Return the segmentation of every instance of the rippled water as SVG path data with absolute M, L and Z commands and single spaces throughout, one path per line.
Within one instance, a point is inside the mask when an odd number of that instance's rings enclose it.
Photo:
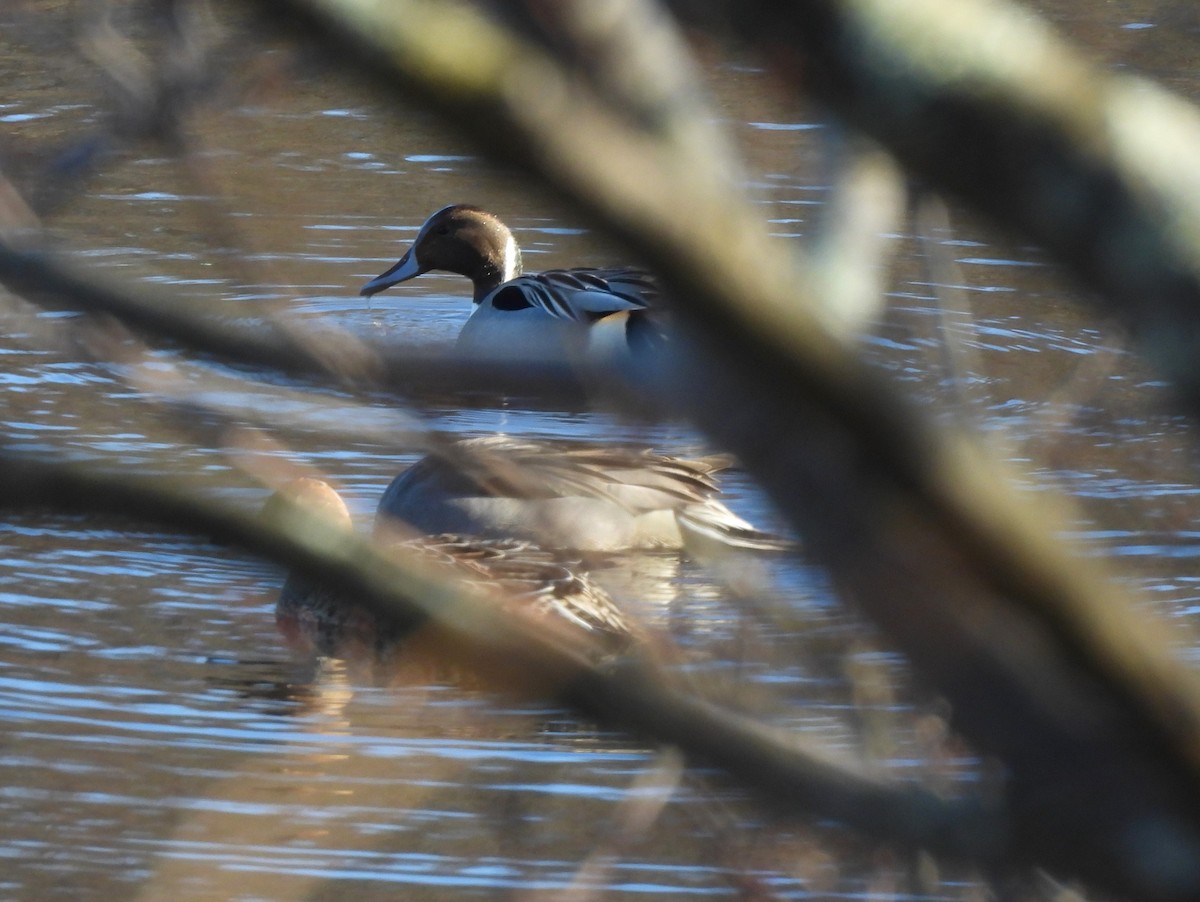
M 442 898 L 600 885 L 614 898 L 859 896 L 902 893 L 960 898 L 970 876 L 944 872 L 940 883 L 918 889 L 901 881 L 902 862 L 832 831 L 766 822 L 711 775 L 685 775 L 660 815 L 640 833 L 630 826 L 634 801 L 672 784 L 673 764 L 639 743 L 557 711 L 417 678 L 386 687 L 331 661 L 318 666 L 289 658 L 272 624 L 279 571 L 238 552 L 102 516 L 6 515 L 0 540 L 0 896 L 18 898 Z M 130 279 L 242 304 L 251 316 L 267 301 L 285 300 L 292 312 L 381 338 L 449 341 L 467 314 L 463 280 L 432 275 L 364 304 L 355 289 L 391 262 L 430 211 L 458 199 L 497 209 L 516 229 L 530 268 L 614 262 L 609 248 L 531 189 L 494 171 L 421 115 L 364 102 L 334 79 L 318 79 L 208 117 L 196 136 L 209 181 L 191 180 L 176 159 L 135 154 L 115 160 L 46 223 L 89 263 Z M 968 387 L 978 428 L 1030 467 L 1031 490 L 1063 489 L 1082 505 L 1078 532 L 1092 551 L 1125 560 L 1127 581 L 1189 632 L 1197 605 L 1200 540 L 1190 427 L 1162 409 L 1162 390 L 1124 349 L 1121 337 L 1074 306 L 1075 296 L 1034 249 L 1009 246 L 966 219 L 936 239 L 952 250 L 959 273 L 934 293 L 913 237 L 899 235 L 890 309 L 864 350 L 941 416 L 961 409 L 957 389 Z M 730 594 L 699 566 L 651 556 L 607 577 L 616 591 L 691 655 L 689 669 L 722 680 L 743 706 L 837 749 L 881 756 L 896 773 L 942 782 L 971 777 L 971 756 L 936 735 L 937 702 L 909 689 L 902 663 L 832 598 L 820 574 L 799 563 L 778 575 L 789 615 L 785 624 Z M 106 458 L 168 474 L 186 466 L 247 492 L 205 425 L 156 404 L 60 336 L 72 317 L 12 308 L 0 338 L 0 414 L 6 442 Z M 804 234 L 827 192 L 810 164 L 823 128 L 751 67 L 718 67 L 711 74 L 719 108 L 748 155 L 752 191 L 785 241 Z M 391 399 L 364 409 L 348 395 L 327 391 L 270 405 L 313 426 L 277 455 L 327 473 L 362 516 L 414 452 L 386 436 L 397 424 Z M 702 450 L 702 440 L 681 427 L 628 423 L 608 413 L 562 413 L 503 407 L 423 410 L 424 423 L 447 431 L 637 441 L 678 453 Z M 14 44 L 4 58 L 28 78 L 0 107 L 0 123 L 31 141 L 78 138 L 96 125 L 98 107 L 73 95 L 91 75 L 79 60 L 61 81 L 40 74 L 29 48 Z M 938 334 L 946 295 L 963 304 L 948 326 L 975 355 L 965 374 L 946 371 Z M 750 519 L 774 524 L 767 502 L 741 473 L 725 480 L 731 506 Z M 249 264 L 235 267 L 209 227 L 214 211 L 235 230 Z M 211 394 L 223 404 L 264 405 L 259 395 L 226 385 Z M 876 697 L 856 697 L 846 671 L 875 675 Z M 350 426 L 366 424 L 374 437 L 349 440 Z

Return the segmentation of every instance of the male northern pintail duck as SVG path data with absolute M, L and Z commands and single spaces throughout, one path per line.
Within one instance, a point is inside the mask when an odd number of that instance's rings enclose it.
M 433 213 L 421 227 L 414 242 L 395 265 L 360 288 L 360 295 L 369 296 L 435 269 L 465 276 L 473 282 L 473 309 L 458 337 L 458 349 L 473 355 L 491 357 L 529 354 L 545 358 L 607 359 L 627 353 L 640 354 L 662 343 L 661 311 L 654 308 L 660 293 L 648 273 L 630 269 L 568 269 L 529 274 L 522 273 L 521 251 L 511 230 L 494 214 L 472 205 L 454 204 Z
M 532 440 L 496 435 L 446 442 L 394 479 L 378 504 L 378 518 L 395 517 L 426 533 L 448 532 L 495 537 L 520 537 L 545 546 L 590 552 L 708 547 L 781 550 L 792 544 L 756 529 L 720 502 L 713 474 L 731 464 L 727 457 L 684 459 L 657 454 L 647 449 Z
M 397 533 L 384 525 L 376 529 L 376 544 L 395 553 L 414 555 L 428 566 L 442 570 L 450 578 L 493 591 L 498 604 L 508 606 L 520 615 L 548 621 L 552 628 L 570 630 L 604 654 L 623 650 L 640 632 L 600 587 L 550 553 L 525 540 L 476 538 L 445 534 L 417 536 Z M 349 597 L 342 591 L 294 574 L 288 576 L 276 605 L 276 623 L 291 644 L 322 655 L 339 656 L 358 651 L 385 652 L 420 624 L 420 619 L 391 618 Z M 332 525 L 348 531 L 353 528 L 350 513 L 339 493 L 322 480 L 302 477 L 279 490 L 268 503 L 263 515 L 268 518 L 286 516 L 289 502 L 325 517 Z

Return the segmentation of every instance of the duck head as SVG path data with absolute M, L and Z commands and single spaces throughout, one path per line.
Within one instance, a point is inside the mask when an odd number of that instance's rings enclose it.
M 346 532 L 351 531 L 353 526 L 351 514 L 345 502 L 334 488 L 323 480 L 313 477 L 300 477 L 290 481 L 277 490 L 266 500 L 261 515 L 264 520 L 277 526 L 284 525 L 293 519 L 294 512 L 298 510 L 310 515 L 322 518 L 330 525 Z
M 457 204 L 448 206 L 431 215 L 421 227 L 413 244 L 395 265 L 362 286 L 359 295 L 370 296 L 434 269 L 467 276 L 474 284 L 474 300 L 478 302 L 496 287 L 521 273 L 520 252 L 511 230 L 495 215 L 475 206 Z

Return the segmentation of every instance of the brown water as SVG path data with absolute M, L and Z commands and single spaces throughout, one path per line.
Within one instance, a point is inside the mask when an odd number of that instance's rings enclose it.
M 317 667 L 290 659 L 273 627 L 278 570 L 234 551 L 104 518 L 40 514 L 0 518 L 0 898 L 520 898 L 572 884 L 601 887 L 610 898 L 913 895 L 962 898 L 975 884 L 954 870 L 915 886 L 898 858 L 828 828 L 766 822 L 731 791 L 693 773 L 676 782 L 671 760 L 564 712 L 420 680 L 383 689 L 329 661 Z M 606 245 L 524 183 L 496 171 L 422 114 L 381 108 L 327 73 L 267 88 L 195 120 L 193 174 L 159 147 L 142 145 L 116 155 L 45 220 L 87 262 L 125 277 L 239 305 L 252 317 L 277 298 L 298 313 L 376 337 L 446 341 L 467 315 L 462 280 L 432 275 L 364 305 L 355 289 L 393 260 L 430 210 L 460 199 L 498 210 L 516 229 L 530 268 L 614 262 Z M 936 236 L 958 263 L 952 286 L 930 286 L 911 235 L 899 235 L 889 311 L 865 351 L 940 415 L 953 413 L 963 384 L 974 394 L 978 428 L 1032 468 L 1038 489 L 1062 489 L 1081 503 L 1079 530 L 1095 553 L 1115 557 L 1141 600 L 1178 621 L 1182 651 L 1192 656 L 1200 545 L 1191 426 L 1163 411 L 1163 392 L 1108 326 L 1093 321 L 1042 257 L 963 218 Z M 778 574 L 788 627 L 744 607 L 698 566 L 654 557 L 635 563 L 621 592 L 693 656 L 692 669 L 720 678 L 746 707 L 847 754 L 878 758 L 896 774 L 944 782 L 971 778 L 973 760 L 940 737 L 937 702 L 909 691 L 903 665 L 830 596 L 819 574 L 799 563 Z M 0 418 L 5 442 L 120 460 L 143 470 L 204 472 L 230 492 L 250 493 L 233 460 L 212 441 L 221 424 L 163 406 L 61 337 L 73 319 L 6 305 L 0 337 Z M 97 132 L 104 102 L 95 68 L 69 47 L 62 4 L 41 3 L 36 20 L 10 12 L 0 39 L 0 134 L 8 172 L 25 185 L 52 154 Z M 815 162 L 823 129 L 811 108 L 782 96 L 757 69 L 708 60 L 718 111 L 745 151 L 752 191 L 783 240 L 800 240 L 827 193 Z M 395 435 L 395 400 L 365 406 L 334 390 L 269 403 L 244 386 L 208 385 L 209 401 L 309 422 L 276 457 L 315 467 L 337 481 L 364 516 L 390 478 L 416 457 Z M 1061 4 L 1046 8 L 1113 66 L 1128 59 L 1194 96 L 1195 37 L 1181 27 L 1152 27 L 1171 10 L 1153 3 Z M 610 415 L 503 407 L 423 410 L 426 424 L 453 432 L 632 440 L 682 454 L 704 446 L 681 427 L 632 424 Z M 939 308 L 948 296 L 962 306 L 955 330 L 975 355 L 967 373 L 948 373 L 938 346 Z M 766 500 L 736 471 L 726 481 L 731 506 L 752 520 L 773 523 Z M 636 799 L 670 798 L 648 827 L 632 827 Z M 249 256 L 243 267 L 222 248 L 234 240 Z

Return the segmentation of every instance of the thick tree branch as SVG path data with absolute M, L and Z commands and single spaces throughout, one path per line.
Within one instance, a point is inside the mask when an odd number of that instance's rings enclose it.
M 616 661 L 595 662 L 532 621 L 514 618 L 491 597 L 449 580 L 413 559 L 385 552 L 300 506 L 270 521 L 208 496 L 200 486 L 161 477 L 107 473 L 95 468 L 6 453 L 0 456 L 0 504 L 9 509 L 47 508 L 91 513 L 120 511 L 122 516 L 197 533 L 253 551 L 316 579 L 336 584 L 355 600 L 403 620 L 429 616 L 454 635 L 462 662 L 498 655 L 519 662 L 545 696 L 571 702 L 612 727 L 627 729 L 652 741 L 676 745 L 693 763 L 719 766 L 768 805 L 796 815 L 834 817 L 873 836 L 987 862 L 1001 852 L 1007 839 L 1002 814 L 970 799 L 953 801 L 914 786 L 890 783 L 859 774 L 805 748 L 802 741 L 699 698 L 673 680 L 648 654 L 633 654 Z
M 419 2 L 379 5 L 313 0 L 295 4 L 322 16 L 323 35 L 342 34 L 346 60 L 372 62 L 400 88 L 444 115 L 489 150 L 535 173 L 593 215 L 655 266 L 671 285 L 700 353 L 681 364 L 676 401 L 753 470 L 853 594 L 953 701 L 962 729 L 1013 767 L 1017 825 L 1025 856 L 1147 898 L 1182 898 L 1200 892 L 1200 868 L 1179 863 L 1200 860 L 1200 695 L 1193 675 L 1172 658 L 1166 632 L 1134 611 L 1098 562 L 1082 564 L 1053 538 L 1068 522 L 1052 504 L 1012 493 L 993 465 L 962 439 L 942 435 L 825 328 L 826 314 L 807 290 L 794 256 L 767 236 L 757 211 L 725 179 L 721 159 L 677 142 L 680 129 L 621 114 L 539 50 L 456 5 L 451 29 L 443 8 Z M 795 18 L 761 15 L 762 28 L 780 23 L 809 40 L 848 46 L 831 20 L 852 4 L 795 4 Z M 1128 832 L 1154 822 L 1184 855 L 1172 856 L 1173 869 L 1146 868 Z M 1136 232 L 1162 251 L 1141 258 L 1167 288 L 1180 282 L 1175 258 L 1162 228 Z M 1006 124 L 1032 138 L 1040 134 L 1017 104 Z M 1133 224 L 1155 221 L 1154 210 L 1140 207 Z M 971 148 L 941 146 L 943 155 L 969 153 Z M 1090 163 L 1078 171 L 1086 184 Z

